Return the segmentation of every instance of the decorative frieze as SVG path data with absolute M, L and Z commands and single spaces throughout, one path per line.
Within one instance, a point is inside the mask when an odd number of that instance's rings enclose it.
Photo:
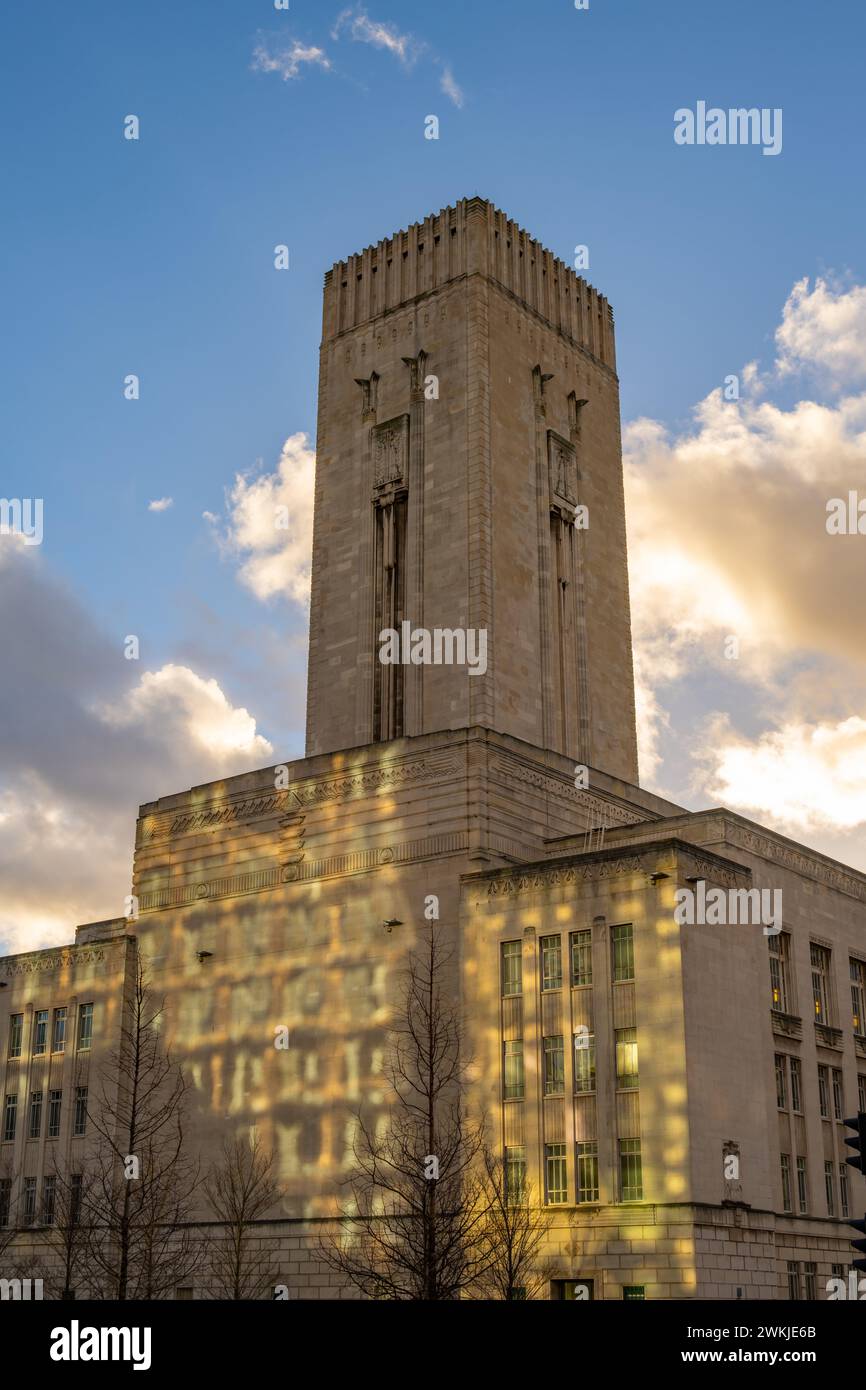
M 648 812 L 635 812 L 608 798 L 595 795 L 578 788 L 564 778 L 557 777 L 500 757 L 493 760 L 492 770 L 508 782 L 531 786 L 547 795 L 563 797 L 578 806 L 585 808 L 588 814 L 586 824 L 598 825 L 605 823 L 609 825 L 613 822 L 623 825 L 630 825 L 659 818 Z
M 0 974 L 15 976 L 78 967 L 82 965 L 103 962 L 106 953 L 101 949 L 83 949 L 81 950 L 67 950 L 60 952 L 35 952 L 23 957 L 0 958 Z

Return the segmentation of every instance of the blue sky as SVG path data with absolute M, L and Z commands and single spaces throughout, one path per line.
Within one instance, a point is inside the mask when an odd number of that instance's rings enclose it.
M 783 306 L 802 277 L 834 276 L 837 297 L 866 282 L 863 177 L 858 151 L 866 9 L 854 0 L 735 0 L 709 7 L 690 0 L 595 0 L 578 12 L 570 0 L 370 3 L 338 21 L 343 5 L 300 0 L 279 12 L 270 0 L 102 3 L 79 6 L 6 5 L 1 16 L 5 71 L 0 93 L 4 149 L 3 308 L 7 325 L 0 383 L 5 430 L 0 495 L 44 497 L 47 516 L 39 570 L 119 653 L 126 633 L 140 635 L 143 667 L 179 664 L 218 684 L 232 707 L 249 709 L 260 733 L 282 757 L 302 753 L 305 614 L 292 599 L 256 597 L 202 513 L 223 518 L 235 474 L 275 470 L 285 438 L 305 431 L 313 443 L 322 276 L 332 262 L 472 192 L 489 198 L 567 261 L 578 242 L 590 246 L 589 277 L 615 306 L 624 424 L 649 416 L 681 441 L 697 404 L 751 359 L 771 372 Z M 703 99 L 711 105 L 783 108 L 783 150 L 776 158 L 754 147 L 684 148 L 673 143 L 673 111 Z M 739 713 L 741 731 L 756 736 L 771 717 L 751 682 L 726 691 L 724 675 L 710 666 L 682 674 L 666 705 L 677 726 L 721 708 Z M 294 48 L 322 51 L 289 78 L 254 65 L 256 50 L 277 57 Z M 797 374 L 781 371 L 774 378 L 772 400 L 783 411 L 816 394 Z M 678 737 L 660 729 L 669 793 L 686 794 Z M 817 667 L 792 644 L 776 671 Z M 123 378 L 140 375 L 141 400 L 123 400 Z M 291 270 L 274 271 L 273 247 L 290 246 Z M 140 140 L 123 139 L 124 116 L 140 117 Z M 439 141 L 422 138 L 429 113 L 440 118 Z M 364 41 L 383 24 L 394 43 Z M 165 511 L 148 511 L 149 501 L 172 497 Z M 821 388 L 838 403 L 843 382 Z M 827 368 L 823 347 L 807 367 Z

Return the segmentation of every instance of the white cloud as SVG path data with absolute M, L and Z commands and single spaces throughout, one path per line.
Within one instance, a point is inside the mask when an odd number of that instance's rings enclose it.
M 782 321 L 775 334 L 778 353 L 777 369 L 782 376 L 810 367 L 822 369 L 839 385 L 846 381 L 860 380 L 866 375 L 866 286 L 854 286 L 846 290 L 830 279 L 816 278 L 814 288 L 810 290 L 808 276 L 795 284 L 783 310 Z
M 285 82 L 296 78 L 304 65 L 313 65 L 330 71 L 331 63 L 325 51 L 318 47 L 305 45 L 296 39 L 292 39 L 289 44 L 278 51 L 270 52 L 264 41 L 257 44 L 253 53 L 252 70 L 268 73 L 278 72 Z
M 844 306 L 823 288 L 810 297 L 803 281 L 795 287 L 785 306 L 779 363 L 816 362 L 828 369 L 833 405 L 802 399 L 787 409 L 761 396 L 778 377 L 762 377 L 753 363 L 741 372 L 741 400 L 725 401 L 719 388 L 695 406 L 691 427 L 677 434 L 655 420 L 639 419 L 624 430 L 625 475 L 642 774 L 663 777 L 662 750 L 670 749 L 668 705 L 675 698 L 681 749 L 691 755 L 698 773 L 692 789 L 738 808 L 761 812 L 788 829 L 848 831 L 866 823 L 866 796 L 858 793 L 866 696 L 862 609 L 866 554 L 857 537 L 827 536 L 827 499 L 845 496 L 866 478 L 866 393 L 839 396 L 838 389 L 854 367 L 849 325 L 864 291 L 848 291 Z M 722 700 L 737 706 L 736 720 L 751 736 L 733 730 L 732 716 L 715 713 L 709 730 L 695 731 Z M 739 641 L 738 659 L 727 659 L 726 642 L 732 636 Z M 684 787 L 667 787 L 668 795 L 684 800 Z M 866 840 L 850 852 L 866 858 Z
M 173 506 L 173 498 L 169 497 L 165 497 L 148 502 L 148 510 L 152 512 L 162 512 Z
M 455 81 L 453 74 L 450 68 L 446 66 L 443 71 L 440 81 L 441 90 L 446 94 L 456 107 L 462 108 L 464 103 L 464 96 L 462 90 Z
M 239 473 L 226 497 L 228 515 L 223 531 L 215 531 L 224 553 L 241 559 L 239 578 L 262 601 L 281 595 L 302 604 L 309 601 L 315 468 L 315 455 L 305 434 L 300 432 L 286 439 L 275 472 L 270 474 Z
M 736 734 L 725 717 L 717 717 L 708 728 L 708 743 L 713 752 L 707 755 L 710 766 L 706 784 L 707 793 L 723 802 L 771 817 L 776 825 L 797 831 L 848 830 L 866 822 L 866 719 L 853 716 L 839 722 L 818 724 L 788 723 L 751 741 Z
M 411 69 L 426 46 L 408 33 L 402 34 L 391 24 L 372 20 L 361 6 L 344 9 L 338 16 L 331 31 L 331 37 L 337 40 L 346 27 L 353 40 L 366 43 L 387 51 L 397 58 L 407 70 Z
M 99 717 L 107 724 L 120 729 L 132 727 L 158 729 L 162 740 L 173 734 L 179 739 L 189 739 L 218 763 L 227 756 L 263 763 L 273 750 L 269 742 L 256 732 L 256 721 L 245 708 L 233 708 L 215 679 L 205 680 L 187 667 L 167 664 L 155 672 L 144 672 L 136 686 L 126 692 L 119 701 L 97 707 Z

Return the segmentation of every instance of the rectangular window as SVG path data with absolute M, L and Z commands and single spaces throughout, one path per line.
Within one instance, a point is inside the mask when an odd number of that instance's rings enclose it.
M 34 1016 L 34 1040 L 33 1051 L 34 1055 L 40 1055 L 45 1053 L 47 1049 L 48 1017 L 48 1010 L 38 1010 Z
M 9 1178 L 0 1179 L 0 1227 L 6 1227 L 10 1225 L 11 1205 L 11 1196 L 12 1180 Z
M 802 1075 L 800 1058 L 789 1056 L 791 1092 L 791 1101 L 793 1112 L 802 1113 Z
M 505 1148 L 505 1182 L 506 1202 L 510 1205 L 521 1205 L 525 1202 L 526 1190 L 526 1153 L 525 1146 L 514 1146 Z
M 551 1144 L 545 1146 L 545 1183 L 546 1201 L 550 1204 L 561 1204 L 567 1202 L 567 1172 L 566 1149 L 565 1144 Z
M 791 1190 L 790 1156 L 787 1154 L 781 1154 L 781 1161 L 783 1212 L 792 1212 L 793 1208 Z
M 575 1093 L 595 1092 L 596 1088 L 596 1050 L 595 1035 L 587 1033 L 575 1033 L 574 1073 L 575 1079 Z
M 811 973 L 815 1021 L 828 1026 L 831 1022 L 830 993 L 830 977 L 831 955 L 830 949 L 813 943 L 810 947 Z
M 82 1174 L 72 1174 L 71 1179 L 70 1194 L 69 1219 L 72 1226 L 76 1225 L 81 1215 L 81 1209 L 83 1178 Z
M 786 1057 L 781 1054 L 775 1054 L 775 1069 L 777 1104 L 778 1110 L 787 1110 L 787 1103 L 786 1062 Z
M 643 1199 L 642 1176 L 641 1143 L 639 1139 L 621 1139 L 619 1142 L 621 1201 L 639 1201 Z
M 10 1017 L 10 1026 L 8 1052 L 9 1058 L 17 1058 L 21 1056 L 23 1035 L 23 1014 L 17 1014 Z
M 38 1139 L 41 1132 L 41 1126 L 43 1103 L 43 1092 L 40 1090 L 31 1092 L 28 1131 L 28 1139 Z
M 828 1217 L 835 1217 L 835 1193 L 834 1170 L 833 1162 L 829 1160 L 825 1160 L 824 1164 L 825 1186 L 825 1194 Z
M 847 1165 L 844 1161 L 839 1164 L 839 1178 L 841 1205 L 841 1216 L 847 1219 L 850 1213 L 849 1208 L 849 1178 Z
M 829 1071 L 827 1066 L 818 1065 L 819 1101 L 820 1113 L 823 1118 L 829 1118 Z
M 504 1099 L 523 1099 L 525 1092 L 523 1045 L 523 1040 L 513 1040 L 504 1042 Z
M 78 1137 L 83 1136 L 86 1131 L 88 1087 L 77 1087 L 76 1089 L 73 1136 Z
M 842 1264 L 831 1264 L 831 1277 L 844 1279 L 846 1276 L 845 1266 Z
M 788 1296 L 791 1301 L 797 1301 L 801 1299 L 800 1286 L 800 1274 L 799 1263 L 791 1261 L 787 1262 Z
M 842 1120 L 844 1117 L 844 1108 L 843 1079 L 841 1070 L 835 1069 L 832 1070 L 832 1084 L 834 1111 L 834 1115 L 837 1120 Z
M 48 1175 L 43 1178 L 42 1221 L 44 1225 L 53 1225 L 55 1218 L 56 1196 L 56 1175 Z
M 866 1034 L 866 963 L 850 957 L 849 962 L 851 986 L 853 1032 L 861 1036 Z
M 49 1095 L 47 1138 L 59 1138 L 61 1113 L 62 1090 L 50 1090 Z
M 93 1025 L 93 1003 L 84 1003 L 79 1005 L 78 1022 L 78 1050 L 82 1051 L 91 1049 Z
M 13 1141 L 15 1137 L 17 1114 L 17 1095 L 6 1095 L 5 1100 L 4 1113 L 3 1136 L 4 1141 L 9 1142 Z
M 502 942 L 501 953 L 502 992 L 503 997 L 517 996 L 522 994 L 522 945 L 520 941 Z
M 866 1074 L 858 1074 L 858 1107 L 860 1112 L 866 1112 Z
M 613 967 L 613 978 L 615 982 L 634 980 L 634 962 L 633 929 L 632 924 L 625 924 L 612 927 L 611 932 Z
M 53 1019 L 52 1048 L 52 1052 L 63 1052 L 65 1048 L 67 1013 L 67 1009 L 65 1007 L 55 1009 Z
M 768 937 L 771 984 L 771 1008 L 784 1013 L 792 1013 L 792 997 L 790 985 L 790 933 L 782 932 L 775 936 Z
M 573 986 L 587 986 L 592 984 L 592 934 L 590 930 L 582 930 L 571 934 L 571 974 Z
M 645 1286 L 623 1286 L 623 1301 L 645 1301 Z
M 35 1223 L 36 1217 L 36 1207 L 37 1181 L 35 1177 L 24 1177 L 24 1193 L 23 1216 L 25 1225 L 31 1225 Z
M 542 977 L 541 982 L 542 990 L 562 989 L 562 956 L 561 935 L 542 937 L 540 943 Z
M 807 1261 L 804 1265 L 804 1273 L 805 1295 L 806 1300 L 815 1301 L 817 1298 L 817 1272 L 816 1263 Z
M 562 1035 L 544 1037 L 543 1042 L 544 1070 L 543 1087 L 545 1096 L 564 1094 L 564 1041 Z
M 616 1082 L 618 1089 L 634 1089 L 638 1087 L 638 1054 L 637 1029 L 632 1029 L 615 1030 Z
M 583 1141 L 577 1143 L 577 1202 L 582 1203 L 597 1202 L 599 1198 L 598 1171 L 598 1149 L 597 1142 Z
M 807 1175 L 806 1160 L 805 1156 L 797 1156 L 796 1161 L 798 1201 L 800 1214 L 805 1214 L 808 1209 L 807 1180 Z

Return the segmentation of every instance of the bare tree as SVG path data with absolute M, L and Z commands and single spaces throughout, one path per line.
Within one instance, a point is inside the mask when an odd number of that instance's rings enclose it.
M 91 1287 L 88 1265 L 89 1231 L 87 1225 L 87 1213 L 91 1207 L 95 1180 L 93 1171 L 71 1175 L 56 1171 L 55 1176 L 55 1189 L 53 1219 L 46 1227 L 46 1237 L 49 1250 L 55 1256 L 56 1264 L 47 1271 L 45 1282 L 50 1296 L 64 1301 L 87 1296 Z
M 186 1082 L 164 1047 L 159 1028 L 164 1004 L 155 1002 L 140 961 L 124 1009 L 119 1047 L 102 1079 L 98 1101 L 87 1113 L 96 1141 L 92 1162 L 93 1182 L 87 1201 L 88 1260 L 95 1295 L 117 1300 L 168 1298 L 189 1277 L 199 1258 L 199 1248 L 188 1225 L 199 1180 L 198 1166 L 185 1151 Z
M 319 1252 L 326 1263 L 368 1296 L 398 1300 L 443 1300 L 456 1298 L 480 1279 L 488 1254 L 484 1239 L 487 1197 L 476 1165 L 483 1149 L 483 1129 L 468 1122 L 461 1102 L 465 1071 L 455 983 L 451 974 L 453 956 L 434 927 L 425 948 L 410 956 L 392 1032 L 389 1061 L 385 1071 L 394 1093 L 384 1126 L 375 1125 L 359 1112 L 354 1143 L 354 1168 L 346 1183 L 351 1198 L 342 1206 L 343 1229 Z
M 280 1189 L 273 1177 L 274 1161 L 273 1153 L 262 1148 L 256 1133 L 250 1138 L 223 1141 L 221 1161 L 211 1168 L 204 1185 L 210 1207 L 222 1227 L 221 1234 L 209 1243 L 209 1263 L 214 1298 L 238 1300 L 261 1298 L 268 1289 L 272 1291 L 279 1277 L 279 1270 L 271 1261 L 270 1254 L 253 1246 L 257 1223 L 273 1208 L 280 1195 Z
M 483 1157 L 484 1184 L 487 1197 L 484 1236 L 489 1252 L 489 1261 L 474 1290 L 483 1297 L 504 1300 L 534 1299 L 546 1283 L 546 1274 L 539 1264 L 539 1254 L 550 1225 L 550 1214 L 542 1207 L 533 1203 L 532 1189 L 521 1170 L 509 1166 L 505 1159 L 485 1146 Z

